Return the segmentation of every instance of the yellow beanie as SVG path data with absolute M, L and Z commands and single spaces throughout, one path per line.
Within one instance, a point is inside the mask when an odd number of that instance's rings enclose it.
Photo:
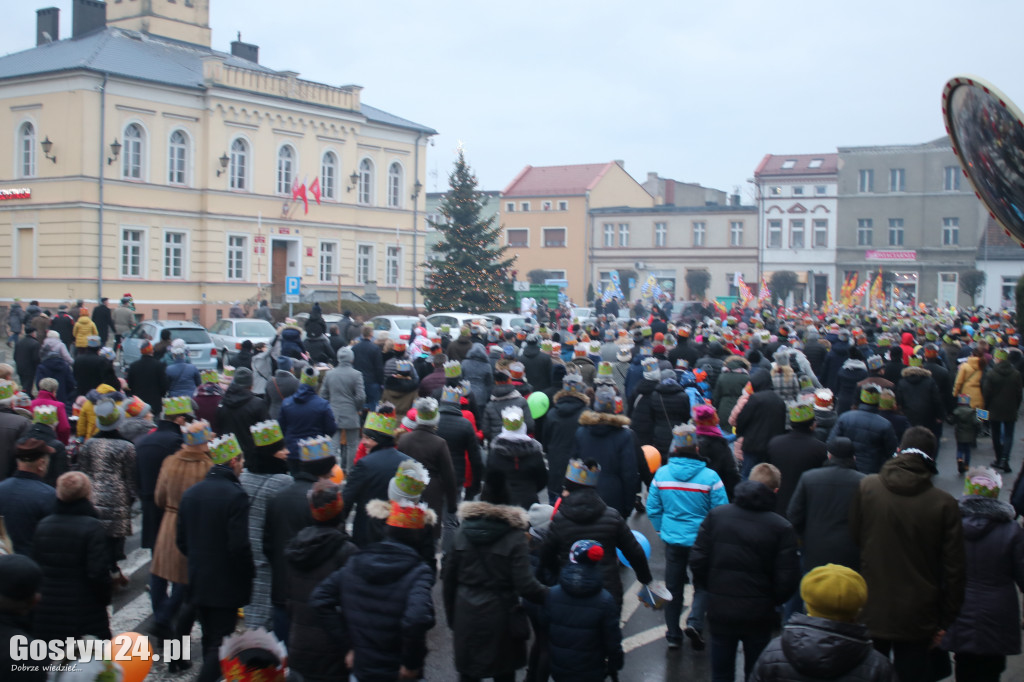
M 837 564 L 828 564 L 816 568 L 805 575 L 801 583 L 800 593 L 805 604 L 808 615 L 838 621 L 853 622 L 867 600 L 867 585 L 861 575 L 852 569 Z

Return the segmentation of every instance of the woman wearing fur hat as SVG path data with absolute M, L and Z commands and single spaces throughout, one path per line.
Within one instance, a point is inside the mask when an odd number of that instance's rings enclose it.
M 537 581 L 531 568 L 526 533 L 529 527 L 528 515 L 524 509 L 506 504 L 509 495 L 490 472 L 480 502 L 465 502 L 459 508 L 460 528 L 455 538 L 453 550 L 446 555 L 442 569 L 444 604 L 449 626 L 453 633 L 455 665 L 463 682 L 492 678 L 498 682 L 514 681 L 516 671 L 526 665 L 526 643 L 529 638 L 529 629 L 525 612 L 519 604 L 520 596 L 537 603 L 544 598 L 547 589 Z
M 491 441 L 489 455 L 487 462 L 488 469 L 504 474 L 510 503 L 526 509 L 538 501 L 538 493 L 548 485 L 548 471 L 541 444 L 527 434 L 523 410 L 516 405 L 501 410 L 502 425 L 500 433 Z

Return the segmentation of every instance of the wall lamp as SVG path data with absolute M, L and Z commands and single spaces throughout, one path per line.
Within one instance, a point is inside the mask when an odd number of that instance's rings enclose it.
M 44 153 L 44 157 L 56 163 L 57 159 L 55 155 L 51 156 L 50 152 L 52 149 L 53 144 L 47 136 L 40 144 L 42 149 Z
M 115 138 L 114 142 L 110 145 L 110 149 L 112 156 L 108 157 L 107 161 L 108 165 L 110 165 L 119 158 L 119 155 L 122 148 L 122 144 L 118 142 L 117 138 Z
M 230 160 L 226 153 L 225 153 L 219 158 L 220 170 L 215 171 L 218 178 L 224 173 L 228 166 Z
M 360 175 L 357 171 L 353 171 L 353 173 L 349 177 L 349 184 L 346 190 L 350 192 L 359 184 Z

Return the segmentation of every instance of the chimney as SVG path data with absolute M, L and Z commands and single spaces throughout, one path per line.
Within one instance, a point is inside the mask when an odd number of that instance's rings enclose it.
M 730 206 L 737 207 L 741 206 L 741 196 L 738 194 L 731 194 L 729 198 L 729 202 Z
M 55 42 L 59 40 L 59 8 L 55 7 L 49 7 L 37 10 L 37 46 L 51 42 Z
M 259 46 L 240 41 L 240 32 L 237 40 L 231 43 L 231 54 L 242 59 L 259 64 Z
M 72 37 L 76 38 L 102 28 L 106 27 L 106 3 L 99 0 L 73 0 L 72 5 L 73 16 L 72 21 Z
M 624 160 L 617 159 L 613 161 L 616 164 L 620 167 L 624 169 Z

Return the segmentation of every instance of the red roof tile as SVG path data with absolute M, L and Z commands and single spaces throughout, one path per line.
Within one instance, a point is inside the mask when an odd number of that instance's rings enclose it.
M 540 167 L 526 166 L 506 188 L 502 194 L 506 197 L 514 196 L 523 197 L 582 195 L 594 187 L 604 174 L 613 166 L 614 162 L 606 163 Z
M 766 155 L 755 171 L 755 177 L 768 176 L 796 176 L 837 174 L 838 165 L 838 154 L 832 153 L 829 154 Z M 811 162 L 820 161 L 820 165 L 811 168 Z

